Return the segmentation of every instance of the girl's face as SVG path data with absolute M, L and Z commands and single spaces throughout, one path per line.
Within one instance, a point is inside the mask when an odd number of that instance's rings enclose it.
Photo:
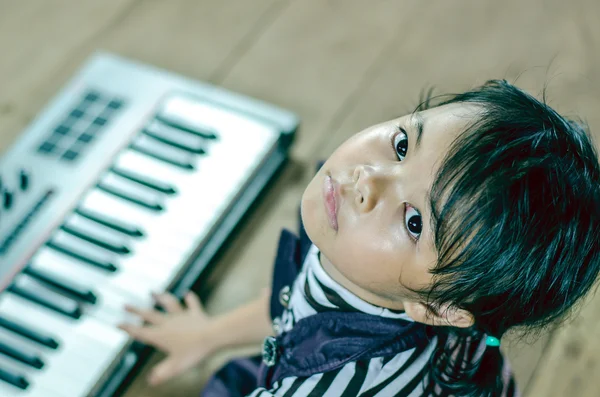
M 321 252 L 321 263 L 331 277 L 358 296 L 372 304 L 393 309 L 403 309 L 417 321 L 418 313 L 410 314 L 408 305 L 416 299 L 406 287 L 421 289 L 430 285 L 431 275 L 428 270 L 434 267 L 437 259 L 430 222 L 430 210 L 428 206 L 428 194 L 440 163 L 455 138 L 464 130 L 474 114 L 472 108 L 464 104 L 450 104 L 399 118 L 373 126 L 351 137 L 335 151 L 311 181 L 302 197 L 302 218 L 308 235 Z

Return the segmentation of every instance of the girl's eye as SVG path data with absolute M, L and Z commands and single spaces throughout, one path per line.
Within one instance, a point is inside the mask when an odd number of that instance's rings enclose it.
M 408 232 L 412 235 L 415 240 L 419 239 L 422 229 L 422 218 L 418 211 L 407 203 L 405 206 L 405 225 Z
M 392 144 L 397 156 L 400 161 L 402 161 L 406 155 L 408 148 L 408 137 L 406 131 L 401 127 L 398 132 L 394 136 Z

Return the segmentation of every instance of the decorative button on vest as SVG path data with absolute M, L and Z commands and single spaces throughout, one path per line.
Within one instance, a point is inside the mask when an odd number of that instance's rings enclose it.
M 278 346 L 276 338 L 271 336 L 269 336 L 264 339 L 262 349 L 262 359 L 265 364 L 270 367 L 274 365 L 277 361 L 279 353 L 278 350 Z
M 273 331 L 278 335 L 280 334 L 282 327 L 282 321 L 280 317 L 276 317 L 273 321 L 272 326 Z
M 284 286 L 281 290 L 279 294 L 279 300 L 281 304 L 284 308 L 288 308 L 289 303 L 291 296 L 291 290 L 289 286 Z

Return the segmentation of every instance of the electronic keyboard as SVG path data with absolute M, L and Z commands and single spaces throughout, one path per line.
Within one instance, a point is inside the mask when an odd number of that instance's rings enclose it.
M 133 341 L 115 326 L 124 321 L 136 321 L 122 309 L 125 304 L 151 307 L 151 292 L 168 290 L 181 297 L 206 269 L 247 210 L 285 162 L 298 125 L 296 115 L 269 104 L 106 53 L 97 53 L 23 132 L 18 141 L 2 156 L 0 173 L 0 397 L 43 397 L 114 396 L 141 363 L 149 349 Z

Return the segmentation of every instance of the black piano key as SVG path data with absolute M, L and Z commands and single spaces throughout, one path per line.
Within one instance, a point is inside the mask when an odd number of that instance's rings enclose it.
M 104 240 L 100 237 L 94 235 L 87 231 L 81 230 L 77 228 L 67 224 L 62 224 L 61 229 L 68 233 L 87 241 L 100 247 L 115 253 L 123 255 L 129 254 L 131 251 L 126 245 L 122 244 L 116 244 L 112 242 Z
M 3 191 L 3 205 L 5 209 L 10 209 L 11 205 L 12 207 L 13 199 L 13 192 L 10 190 L 5 188 Z
M 0 341 L 0 354 L 10 357 L 20 362 L 30 366 L 37 369 L 41 369 L 44 365 L 44 362 L 38 356 L 33 353 L 21 350 Z
M 159 143 L 144 135 L 140 135 L 135 141 L 130 144 L 130 148 L 133 150 L 158 160 L 185 170 L 195 170 L 193 155 L 175 148 L 169 148 L 168 146 Z
M 86 95 L 83 100 L 86 101 L 91 102 L 95 102 L 99 100 L 100 98 L 100 94 L 97 92 L 93 91 L 89 91 Z
M 208 127 L 193 126 L 179 118 L 170 117 L 168 114 L 157 114 L 156 119 L 165 124 L 172 127 L 198 136 L 207 139 L 214 140 L 218 138 L 215 131 Z
M 152 198 L 148 197 L 144 197 L 140 195 L 135 194 L 132 192 L 128 192 L 121 189 L 108 183 L 101 182 L 96 186 L 100 189 L 115 196 L 123 199 L 135 204 L 151 210 L 159 212 L 163 210 L 163 205 Z
M 73 118 L 77 118 L 77 119 L 82 117 L 85 113 L 85 111 L 81 109 L 74 109 L 70 114 L 71 117 Z
M 137 173 L 136 172 L 116 167 L 112 167 L 111 170 L 114 173 L 122 177 L 145 186 L 162 193 L 170 195 L 175 194 L 176 190 L 171 184 L 157 180 L 151 177 Z
M 149 125 L 143 129 L 143 133 L 152 138 L 160 142 L 191 153 L 198 154 L 205 154 L 205 139 L 170 127 L 156 121 L 154 121 Z
M 59 345 L 58 341 L 57 341 L 52 337 L 43 333 L 43 331 L 34 330 L 8 318 L 0 316 L 0 326 L 6 329 L 11 331 L 39 344 L 52 349 L 57 349 Z
M 20 275 L 8 288 L 9 291 L 23 298 L 71 318 L 78 319 L 82 316 L 82 310 L 80 304 L 74 300 L 50 290 L 39 282 L 31 279 L 28 279 L 26 275 Z
M 140 237 L 144 236 L 144 232 L 135 226 L 109 216 L 102 214 L 98 212 L 85 209 L 79 208 L 74 211 L 78 214 L 86 218 L 119 232 L 132 237 Z
M 116 110 L 121 108 L 123 106 L 123 102 L 122 100 L 114 99 L 107 104 L 107 108 L 112 110 Z
M 59 242 L 50 241 L 45 244 L 51 248 L 62 253 L 78 260 L 85 263 L 110 272 L 114 272 L 118 269 L 114 264 L 108 261 L 101 260 L 89 257 L 89 256 Z
M 0 368 L 0 380 L 10 384 L 20 389 L 25 390 L 29 385 L 29 383 L 25 377 L 20 374 L 17 374 L 10 371 L 1 367 Z
M 25 267 L 24 272 L 32 277 L 45 283 L 57 289 L 62 293 L 65 293 L 73 296 L 80 300 L 94 305 L 97 301 L 97 297 L 95 293 L 88 288 L 72 281 L 44 271 L 30 267 Z

